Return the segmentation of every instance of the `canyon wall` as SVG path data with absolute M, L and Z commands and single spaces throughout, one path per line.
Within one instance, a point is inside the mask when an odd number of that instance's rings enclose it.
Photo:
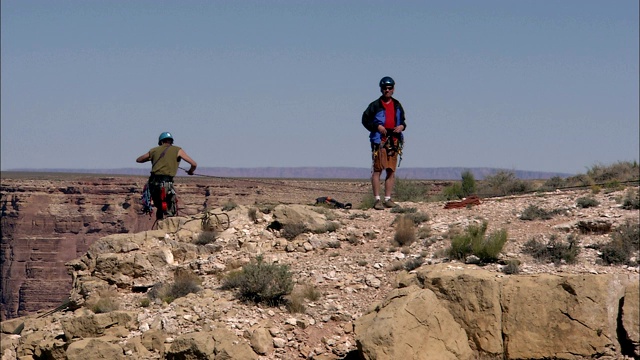
M 55 308 L 67 299 L 71 286 L 71 279 L 63 263 L 80 257 L 96 239 L 115 233 L 134 233 L 151 229 L 155 219 L 140 214 L 140 194 L 147 177 L 137 176 L 110 177 L 102 175 L 50 173 L 3 173 L 0 188 L 1 225 L 0 230 L 0 319 L 4 320 L 29 314 L 41 309 Z M 361 182 L 301 180 L 271 180 L 219 178 L 211 176 L 176 177 L 175 185 L 178 196 L 180 213 L 186 215 L 197 214 L 206 208 L 233 202 L 239 204 L 249 204 L 269 202 L 281 203 L 304 202 L 312 203 L 317 196 L 332 196 L 344 202 L 358 203 L 362 195 L 369 192 L 368 184 Z

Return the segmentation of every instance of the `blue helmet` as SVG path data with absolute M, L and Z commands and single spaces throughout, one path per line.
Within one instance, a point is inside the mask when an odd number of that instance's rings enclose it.
M 379 83 L 380 88 L 382 88 L 388 86 L 393 86 L 395 85 L 395 81 L 390 77 L 388 76 L 386 76 L 382 78 Z
M 173 137 L 170 132 L 164 132 L 160 134 L 158 141 L 158 145 L 161 145 L 164 139 L 169 139 L 173 140 Z

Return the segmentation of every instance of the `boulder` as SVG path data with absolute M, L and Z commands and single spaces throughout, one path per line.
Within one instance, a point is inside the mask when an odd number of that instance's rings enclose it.
M 437 298 L 434 292 L 428 289 L 421 289 L 415 286 L 393 290 L 377 308 L 357 319 L 354 326 L 357 346 L 366 360 L 419 359 L 450 360 L 471 359 L 474 354 L 468 343 L 467 335 L 460 324 L 456 321 L 449 311 Z
M 69 345 L 66 351 L 67 360 L 85 360 L 89 359 L 94 360 L 98 360 L 102 359 L 109 360 L 122 360 L 126 359 L 123 349 L 118 345 L 110 343 L 103 338 L 86 338 L 74 342 Z

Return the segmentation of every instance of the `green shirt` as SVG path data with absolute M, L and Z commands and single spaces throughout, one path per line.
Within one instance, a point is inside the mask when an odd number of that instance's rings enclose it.
M 152 164 L 152 168 L 151 173 L 155 175 L 175 176 L 177 172 L 179 164 L 178 153 L 182 148 L 176 146 L 164 144 L 153 148 L 149 151 Z

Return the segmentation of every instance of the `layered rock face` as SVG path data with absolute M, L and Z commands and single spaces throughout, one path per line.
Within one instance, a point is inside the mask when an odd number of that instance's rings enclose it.
M 1 283 L 0 320 L 8 319 L 29 314 L 41 309 L 55 308 L 67 299 L 71 285 L 71 278 L 64 266 L 64 262 L 80 257 L 97 238 L 118 233 L 133 233 L 151 229 L 155 219 L 140 215 L 139 198 L 147 177 L 136 176 L 102 177 L 94 175 L 19 173 L 3 173 L 0 191 L 1 221 L 0 236 L 0 267 Z M 180 214 L 191 215 L 201 212 L 206 208 L 233 202 L 240 204 L 252 204 L 256 202 L 297 202 L 313 189 L 319 191 L 308 197 L 310 202 L 319 195 L 328 193 L 346 201 L 359 202 L 358 190 L 351 190 L 339 196 L 346 186 L 351 189 L 361 186 L 360 182 L 299 181 L 303 185 L 298 189 L 283 185 L 282 181 L 239 180 L 210 177 L 177 177 L 175 183 Z M 295 185 L 297 181 L 290 181 L 290 185 Z

